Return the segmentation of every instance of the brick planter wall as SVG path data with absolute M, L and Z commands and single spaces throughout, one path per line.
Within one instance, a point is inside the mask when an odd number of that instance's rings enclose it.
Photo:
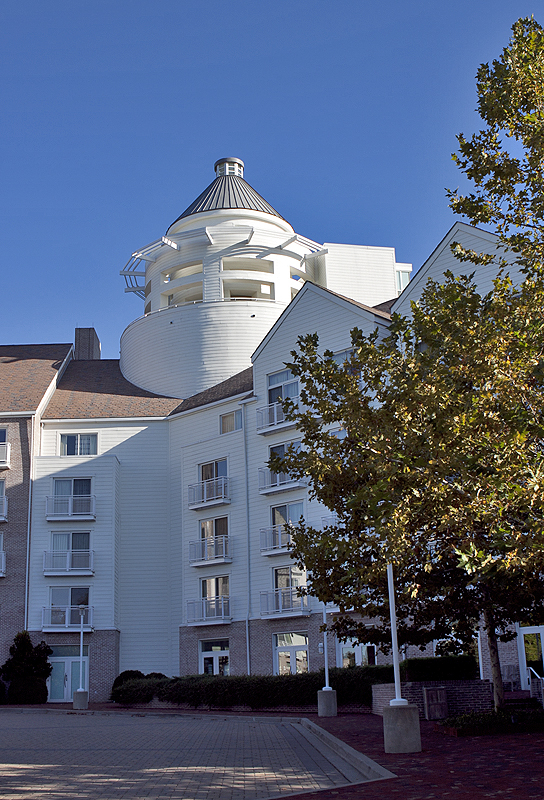
M 440 681 L 408 682 L 400 684 L 402 697 L 418 707 L 421 719 L 425 717 L 424 710 L 423 687 L 431 688 L 444 687 L 446 691 L 448 707 L 448 715 L 452 716 L 473 711 L 478 712 L 493 711 L 493 698 L 492 685 L 489 681 L 473 680 L 458 680 L 454 681 Z M 393 683 L 373 685 L 372 690 L 372 712 L 383 716 L 383 709 L 395 695 L 395 688 Z

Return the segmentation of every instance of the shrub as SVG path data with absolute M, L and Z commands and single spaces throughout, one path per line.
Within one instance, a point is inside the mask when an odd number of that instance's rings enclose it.
M 45 680 L 51 673 L 52 667 L 47 658 L 54 652 L 44 641 L 33 647 L 28 631 L 23 631 L 16 634 L 14 638 L 14 644 L 10 646 L 10 656 L 0 669 L 0 675 L 6 681 L 22 680 L 33 678 L 41 678 Z
M 115 679 L 112 686 L 112 691 L 127 681 L 131 680 L 140 679 L 145 677 L 141 671 L 137 670 L 125 670 L 118 675 Z
M 403 661 L 400 666 L 401 676 L 402 681 L 432 681 L 455 680 L 472 680 L 478 676 L 478 667 L 475 658 L 469 654 L 460 656 L 448 656 L 429 658 L 414 658 Z
M 7 702 L 6 697 L 7 692 L 6 691 L 6 686 L 0 679 L 0 704 L 4 704 Z
M 162 673 L 158 672 L 152 672 L 150 673 L 149 673 L 144 676 L 146 679 L 150 679 L 154 678 L 159 679 L 164 679 L 168 677 Z
M 8 703 L 15 704 L 41 704 L 47 702 L 48 693 L 45 679 L 37 677 L 26 677 L 22 678 L 16 678 L 11 681 L 8 689 L 7 696 Z
M 126 680 L 112 689 L 111 696 L 111 700 L 118 703 L 126 705 L 137 704 L 143 704 L 151 702 L 155 696 L 157 696 L 162 684 L 169 681 L 168 677 L 160 679 L 155 678 L 141 677 L 143 678 L 130 679 Z
M 510 709 L 502 709 L 491 712 L 471 712 L 441 720 L 439 724 L 443 727 L 456 729 L 459 735 L 478 735 L 538 731 L 544 730 L 544 710 L 537 701 L 534 708 Z

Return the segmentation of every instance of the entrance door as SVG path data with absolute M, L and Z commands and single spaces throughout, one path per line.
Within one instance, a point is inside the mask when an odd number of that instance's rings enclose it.
M 207 675 L 216 675 L 227 676 L 230 674 L 229 661 L 229 639 L 223 640 L 214 640 L 202 641 L 200 644 L 200 656 L 201 660 L 200 667 L 200 673 Z
M 73 694 L 80 686 L 80 670 L 79 647 L 75 645 L 65 645 L 63 646 L 52 646 L 53 654 L 49 660 L 52 666 L 52 672 L 47 681 L 48 691 L 48 702 L 72 702 Z M 88 645 L 84 645 L 83 652 L 83 688 L 88 692 Z
M 308 672 L 308 635 L 304 633 L 293 633 L 274 634 L 275 660 L 275 675 L 304 673 Z
M 543 647 L 544 637 L 544 626 L 527 626 L 525 627 L 520 627 L 518 635 L 518 650 L 520 666 L 520 673 L 522 689 L 529 689 L 531 677 L 535 677 L 535 673 L 540 677 L 544 677 Z

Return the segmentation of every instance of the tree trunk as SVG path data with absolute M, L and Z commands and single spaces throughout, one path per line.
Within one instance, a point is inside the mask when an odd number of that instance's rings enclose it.
M 498 646 L 495 622 L 493 612 L 486 608 L 483 612 L 485 628 L 487 636 L 494 693 L 494 701 L 495 711 L 504 706 L 504 691 L 498 651 Z

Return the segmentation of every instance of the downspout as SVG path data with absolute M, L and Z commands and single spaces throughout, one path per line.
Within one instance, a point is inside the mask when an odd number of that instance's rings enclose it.
M 244 444 L 245 487 L 246 507 L 246 527 L 247 549 L 247 608 L 245 624 L 246 626 L 246 648 L 247 676 L 251 675 L 250 649 L 249 626 L 249 621 L 251 605 L 251 587 L 250 550 L 250 523 L 249 500 L 249 483 L 248 460 L 247 427 L 247 422 L 246 403 L 242 402 Z
M 27 533 L 26 571 L 25 580 L 25 603 L 24 624 L 25 630 L 28 630 L 29 596 L 30 549 L 31 522 L 32 500 L 32 493 L 34 474 L 33 476 L 34 464 L 34 432 L 36 416 L 32 414 L 31 419 L 30 446 L 29 451 L 29 483 L 28 506 Z

